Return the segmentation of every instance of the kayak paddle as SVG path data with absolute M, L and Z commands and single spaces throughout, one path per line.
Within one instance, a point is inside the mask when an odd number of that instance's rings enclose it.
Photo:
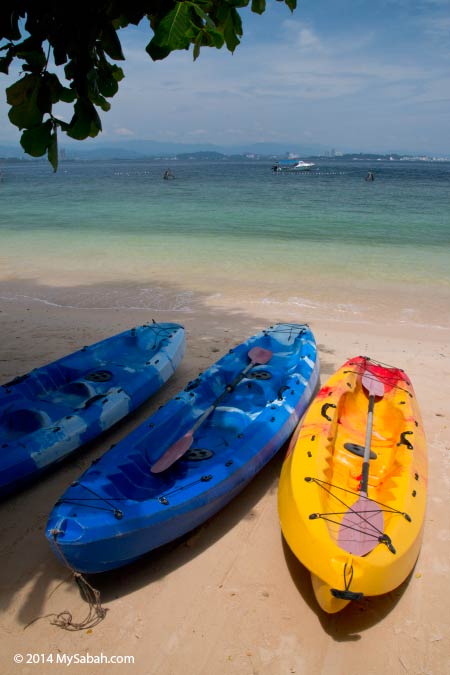
M 195 431 L 197 430 L 222 401 L 228 393 L 230 393 L 245 376 L 250 369 L 256 365 L 265 365 L 272 358 L 272 351 L 256 346 L 249 350 L 248 355 L 250 362 L 241 373 L 238 374 L 231 384 L 227 385 L 223 392 L 215 401 L 199 418 L 188 432 L 167 449 L 165 453 L 151 466 L 151 473 L 155 474 L 163 472 L 175 463 L 191 447 Z
M 373 416 L 375 397 L 382 397 L 384 393 L 384 384 L 373 374 L 366 370 L 362 378 L 362 385 L 369 395 L 368 417 L 360 489 L 360 497 L 349 509 L 342 519 L 338 536 L 338 544 L 345 550 L 355 555 L 364 556 L 373 549 L 383 535 L 384 520 L 383 513 L 379 505 L 368 498 L 368 482 L 373 421 Z

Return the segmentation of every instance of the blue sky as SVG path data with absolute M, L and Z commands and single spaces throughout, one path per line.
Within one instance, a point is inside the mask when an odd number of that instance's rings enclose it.
M 244 38 L 233 55 L 225 50 L 204 49 L 195 64 L 191 52 L 175 52 L 162 62 L 152 63 L 143 48 L 151 36 L 143 25 L 121 31 L 121 38 L 127 59 L 123 66 L 126 75 L 109 113 L 101 113 L 104 130 L 101 140 L 108 143 L 133 139 L 238 145 L 248 142 L 282 142 L 296 151 L 314 144 L 339 151 L 410 152 L 450 154 L 450 0 L 300 0 L 293 15 L 283 3 L 268 0 L 268 9 L 262 17 L 243 10 Z M 0 101 L 0 143 L 17 140 L 19 135 L 8 123 L 6 102 Z M 70 118 L 69 111 L 61 109 L 62 117 Z

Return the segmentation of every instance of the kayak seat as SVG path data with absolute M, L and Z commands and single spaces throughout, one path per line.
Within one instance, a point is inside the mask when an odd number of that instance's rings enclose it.
M 20 410 L 15 410 L 8 415 L 7 421 L 7 425 L 12 432 L 32 433 L 37 430 L 51 425 L 52 421 L 48 414 L 40 410 L 26 409 L 18 409 Z
M 130 462 L 134 464 L 141 472 L 148 472 L 149 463 L 146 461 L 142 453 L 131 453 L 128 458 Z
M 275 394 L 271 395 L 272 386 L 266 386 L 266 387 L 252 379 L 243 379 L 233 392 L 233 397 L 238 404 L 238 408 L 245 406 L 247 410 L 246 414 L 250 413 L 254 410 L 259 410 L 265 406 L 269 400 L 273 400 L 275 398 Z
M 146 471 L 144 471 L 133 462 L 128 462 L 125 464 L 121 464 L 118 468 L 127 479 L 134 485 L 138 488 L 148 488 L 151 484 L 151 476 L 149 476 L 148 466 Z
M 65 405 L 71 408 L 76 408 L 82 406 L 84 402 L 96 395 L 97 391 L 91 384 L 83 381 L 71 381 L 57 389 L 51 396 L 47 395 L 40 398 L 53 404 Z
M 65 385 L 58 390 L 65 394 L 85 397 L 89 397 L 95 394 L 95 390 L 92 386 L 85 382 L 79 381 L 74 381 Z
M 241 409 L 229 406 L 220 406 L 215 409 L 212 422 L 215 428 L 219 427 L 236 433 L 241 433 L 252 421 L 252 417 Z

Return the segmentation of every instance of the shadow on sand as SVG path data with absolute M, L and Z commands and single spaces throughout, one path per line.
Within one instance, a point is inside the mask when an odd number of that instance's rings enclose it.
M 336 642 L 349 642 L 361 640 L 361 634 L 383 620 L 392 610 L 402 597 L 409 583 L 413 572 L 408 577 L 399 587 L 392 591 L 380 596 L 364 598 L 357 602 L 352 602 L 339 612 L 335 614 L 328 614 L 321 610 L 315 598 L 311 582 L 309 570 L 296 558 L 283 537 L 282 538 L 283 550 L 289 571 L 297 589 L 310 609 L 315 612 L 325 632 L 329 634 Z
M 26 488 L 0 503 L 2 530 L 0 561 L 2 568 L 2 584 L 0 596 L 0 609 L 7 610 L 15 605 L 18 618 L 24 626 L 46 612 L 48 598 L 66 581 L 73 583 L 70 572 L 52 554 L 44 533 L 49 512 L 66 487 L 86 470 L 94 459 L 102 455 L 112 444 L 116 443 L 179 391 L 196 375 L 202 362 L 206 368 L 230 348 L 271 323 L 266 317 L 251 316 L 241 312 L 212 309 L 205 301 L 203 297 L 196 295 L 190 313 L 178 313 L 168 310 L 153 314 L 156 321 L 178 321 L 186 327 L 188 344 L 185 360 L 173 377 L 159 393 L 120 423 L 42 476 L 39 482 Z M 147 309 L 105 308 L 105 316 L 89 309 L 54 306 L 36 305 L 27 300 L 23 314 L 6 335 L 2 349 L 11 359 L 3 359 L 2 366 L 6 379 L 55 359 L 84 345 L 151 319 L 153 313 Z M 100 590 L 103 603 L 128 594 L 163 577 L 192 559 L 220 538 L 242 519 L 252 517 L 252 509 L 265 493 L 276 490 L 286 445 L 252 481 L 246 489 L 217 515 L 182 539 L 149 554 L 127 566 L 125 576 L 123 569 L 89 577 L 89 581 Z M 320 344 L 321 373 L 332 373 L 338 364 L 331 363 L 333 351 Z M 38 284 L 28 281 L 27 298 L 38 298 L 46 292 Z M 111 289 L 109 284 L 97 285 L 95 289 L 97 296 L 108 295 Z M 69 289 L 72 297 L 79 290 L 82 296 L 86 296 L 88 285 Z M 74 311 L 73 325 L 68 336 L 67 311 Z M 166 287 L 167 297 L 179 293 L 180 289 Z M 299 316 L 297 320 L 300 324 L 308 320 L 308 316 Z M 272 321 L 283 321 L 283 316 Z M 121 285 L 116 281 L 114 289 Z

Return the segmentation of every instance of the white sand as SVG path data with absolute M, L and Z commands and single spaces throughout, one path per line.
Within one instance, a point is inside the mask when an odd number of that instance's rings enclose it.
M 55 307 L 22 298 L 12 302 L 1 301 L 0 381 L 5 381 L 85 345 L 154 318 L 158 321 L 179 321 L 187 328 L 188 349 L 182 366 L 160 393 L 129 418 L 24 491 L 0 504 L 2 531 L 0 548 L 1 580 L 0 673 L 130 673 L 168 675 L 265 674 L 343 675 L 351 672 L 368 674 L 442 674 L 450 671 L 449 622 L 449 472 L 450 330 L 397 322 L 387 326 L 375 313 L 361 321 L 348 313 L 342 323 L 316 311 L 311 319 L 306 308 L 299 308 L 297 316 L 286 316 L 276 304 L 241 307 L 196 307 L 191 313 L 159 312 L 151 314 L 145 310 L 73 309 Z M 88 609 L 70 575 L 51 553 L 44 534 L 47 516 L 58 496 L 89 464 L 201 371 L 237 343 L 278 319 L 310 323 L 319 345 L 322 383 L 349 357 L 364 354 L 405 369 L 413 383 L 420 404 L 429 446 L 429 493 L 424 542 L 418 562 L 409 580 L 394 592 L 350 606 L 337 615 L 327 616 L 316 606 L 308 574 L 283 543 L 277 516 L 277 486 L 283 450 L 254 480 L 242 494 L 186 540 L 153 553 L 134 564 L 111 573 L 90 577 L 108 611 L 105 620 L 93 629 L 70 633 L 52 625 L 47 617 L 23 628 L 38 616 L 70 609 L 75 622 L 84 619 Z M 71 665 L 56 664 L 57 655 L 85 657 L 87 653 L 92 657 L 132 656 L 135 664 Z M 26 663 L 28 654 L 52 655 L 54 663 Z M 22 665 L 14 664 L 15 653 L 25 656 Z M 435 316 L 436 327 L 443 317 Z

